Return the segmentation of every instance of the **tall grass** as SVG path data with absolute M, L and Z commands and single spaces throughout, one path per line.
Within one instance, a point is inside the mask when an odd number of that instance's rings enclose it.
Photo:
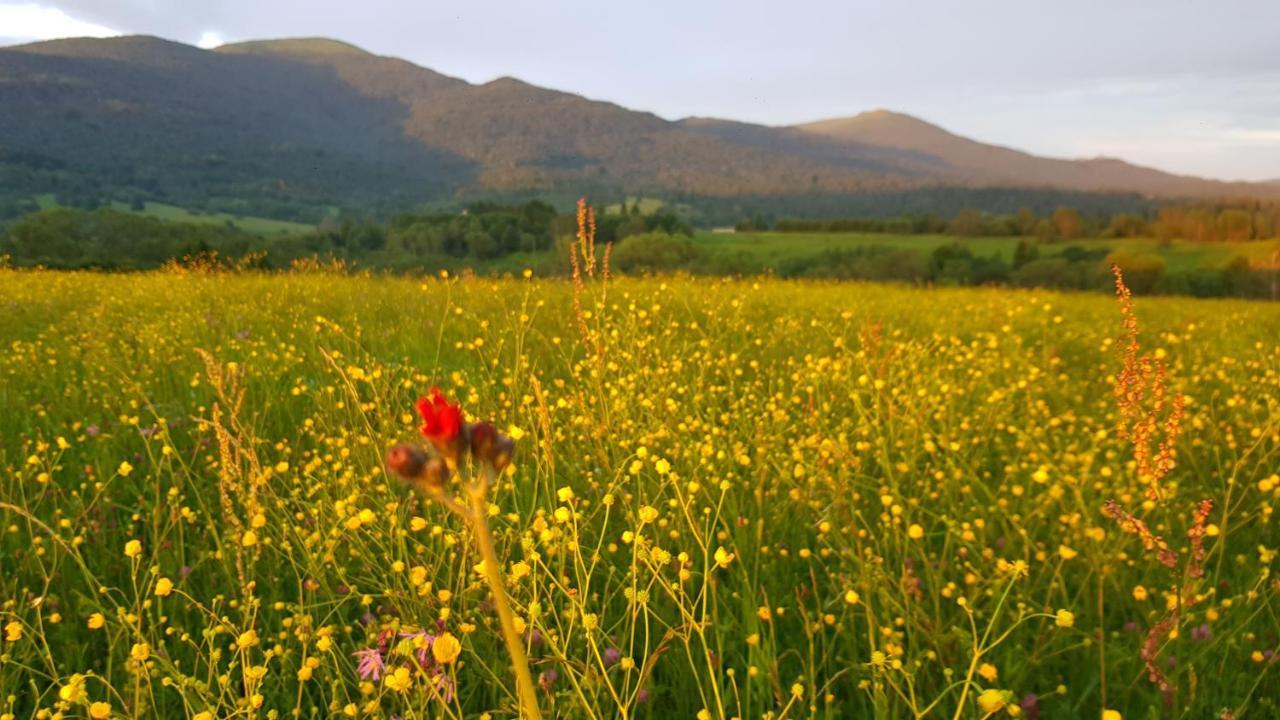
M 1114 300 L 1100 296 L 1000 290 L 671 278 L 568 281 L 382 278 L 306 268 L 288 275 L 172 270 L 127 276 L 0 270 L 0 712 L 19 717 L 516 717 L 518 695 L 488 581 L 466 520 L 403 490 L 382 468 L 387 448 L 419 436 L 414 401 L 434 384 L 517 441 L 517 453 L 486 495 L 484 510 L 542 711 L 547 717 L 1099 717 L 1270 717 L 1278 713 L 1275 508 L 1280 487 L 1280 307 L 1240 302 L 1145 298 L 1130 310 L 1142 329 L 1142 352 L 1164 365 L 1163 394 L 1183 402 L 1175 459 L 1153 500 L 1114 394 L 1127 336 Z M 1168 568 L 1106 511 L 1109 500 L 1203 572 L 1193 584 Z M 1199 499 L 1215 501 L 1199 520 Z

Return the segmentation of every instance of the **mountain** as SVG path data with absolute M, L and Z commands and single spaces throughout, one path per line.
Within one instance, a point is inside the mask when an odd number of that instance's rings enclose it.
M 1050 159 L 999 146 L 982 143 L 959 136 L 912 116 L 885 110 L 875 110 L 851 117 L 826 120 L 796 126 L 799 130 L 835 140 L 914 152 L 938 161 L 938 176 L 943 179 L 968 184 L 1054 187 L 1090 191 L 1132 191 L 1161 196 L 1195 196 L 1250 195 L 1268 191 L 1258 183 L 1230 183 L 1168 173 L 1110 158 L 1078 160 Z
M 332 54 L 327 62 L 315 61 L 321 55 L 291 56 L 210 52 L 150 37 L 53 41 L 0 50 L 0 181 L 0 187 L 26 186 L 63 195 L 135 193 L 190 206 L 211 198 L 247 203 L 247 209 L 279 214 L 304 200 L 312 205 L 412 200 L 451 192 L 454 187 L 471 182 L 472 167 L 464 158 L 406 136 L 402 128 L 409 112 L 401 102 L 386 96 L 397 89 L 417 96 L 457 81 L 399 61 L 375 59 L 359 51 L 351 56 Z M 355 81 L 375 78 L 382 83 L 359 85 Z
M 1112 160 L 1052 160 L 961 138 L 913 117 L 881 111 L 792 127 L 770 127 L 701 117 L 675 121 L 507 78 L 477 85 L 331 39 L 305 38 L 237 43 L 208 51 L 152 37 L 59 40 L 0 49 L 0 193 L 53 193 L 70 198 L 156 199 L 184 205 L 289 217 L 337 207 L 377 210 L 403 207 L 429 200 L 498 192 L 616 192 L 715 198 L 892 193 L 950 186 L 1056 188 L 1072 191 L 1118 191 L 1171 196 L 1280 195 L 1280 185 L 1225 183 L 1173 175 Z

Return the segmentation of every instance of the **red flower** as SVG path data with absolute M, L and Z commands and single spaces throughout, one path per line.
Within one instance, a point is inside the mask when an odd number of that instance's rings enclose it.
M 438 387 L 433 387 L 428 396 L 418 400 L 417 408 L 423 422 L 421 429 L 423 436 L 428 440 L 446 457 L 456 459 L 460 445 L 459 440 L 463 427 L 463 414 L 458 404 L 451 404 Z

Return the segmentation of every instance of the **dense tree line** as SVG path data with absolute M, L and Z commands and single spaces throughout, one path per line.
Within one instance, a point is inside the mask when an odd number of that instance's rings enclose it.
M 848 218 L 883 220 L 907 217 L 911 218 L 933 216 L 946 221 L 966 209 L 976 209 L 986 215 L 1015 215 L 1022 208 L 1027 208 L 1039 216 L 1049 216 L 1059 205 L 1075 208 L 1084 216 L 1108 216 L 1121 213 L 1151 214 L 1160 206 L 1159 201 L 1134 193 L 1079 192 L 1054 189 L 1003 188 L 974 188 L 935 186 L 900 190 L 870 190 L 854 194 L 826 193 L 807 193 L 784 196 L 753 196 L 719 197 L 673 194 L 661 196 L 664 200 L 693 208 L 697 223 L 713 226 L 730 226 L 744 221 L 754 223 L 757 228 L 769 228 L 782 218 L 799 218 L 824 221 Z
M 1027 207 L 1010 214 L 985 213 L 973 208 L 963 208 L 948 220 L 933 214 L 911 214 L 885 218 L 779 219 L 771 225 L 762 216 L 743 219 L 735 226 L 741 231 L 773 229 L 782 232 L 833 233 L 848 232 L 898 234 L 948 234 L 960 237 L 1031 237 L 1045 242 L 1086 237 L 1109 238 L 1156 238 L 1164 241 L 1183 240 L 1195 242 L 1237 242 L 1280 238 L 1280 203 L 1242 201 L 1230 203 L 1207 203 L 1158 207 L 1146 213 L 1124 212 L 1109 214 L 1086 214 L 1071 206 L 1061 205 L 1042 215 Z
M 69 208 L 53 208 L 27 215 L 0 234 L 0 254 L 8 255 L 11 262 L 20 265 L 40 265 L 63 268 L 85 268 L 140 269 L 158 267 L 168 260 L 212 252 L 230 256 L 241 256 L 256 250 L 261 239 L 236 228 L 212 224 L 172 223 L 153 218 L 102 208 L 93 211 Z
M 249 233 L 233 225 L 167 222 L 151 217 L 101 207 L 96 209 L 54 208 L 30 213 L 0 229 L 0 251 L 17 264 L 69 268 L 143 269 L 157 267 L 168 260 L 215 252 L 227 257 L 258 253 L 265 266 L 286 268 L 294 259 L 317 256 L 340 258 L 373 267 L 402 268 L 451 265 L 458 261 L 489 261 L 519 255 L 546 255 L 556 247 L 557 240 L 576 233 L 576 217 L 537 200 L 516 205 L 476 202 L 461 211 L 399 214 L 386 223 L 360 218 L 328 218 L 312 232 L 267 238 Z M 597 240 L 603 244 L 654 231 L 677 236 L 692 236 L 692 228 L 670 212 L 645 213 L 624 206 L 623 212 L 598 218 Z
M 744 255 L 715 255 L 704 247 L 657 233 L 630 238 L 616 247 L 613 256 L 629 258 L 622 271 L 686 271 L 701 275 L 750 274 L 772 271 L 782 277 L 878 281 L 967 286 L 992 285 L 1109 291 L 1113 288 L 1112 263 L 1121 267 L 1132 290 L 1140 294 L 1179 294 L 1203 297 L 1242 297 L 1280 300 L 1280 268 L 1256 267 L 1245 256 L 1235 256 L 1225 266 L 1170 270 L 1162 256 L 1055 243 L 1052 253 L 1042 251 L 1041 242 L 1027 237 L 1019 241 L 1010 259 L 1002 255 L 978 255 L 963 238 L 928 252 L 885 245 L 867 245 L 838 249 L 829 249 L 812 256 L 791 258 L 774 267 L 766 267 L 759 259 Z
M 516 205 L 474 203 L 461 212 L 402 214 L 385 223 L 352 218 L 328 220 L 311 233 L 263 238 L 229 224 L 176 223 L 106 208 L 91 210 L 56 208 L 30 214 L 0 230 L 0 252 L 16 265 L 73 268 L 142 269 L 158 267 L 169 260 L 215 253 L 225 257 L 251 257 L 262 268 L 284 268 L 300 258 L 338 258 L 365 267 L 407 270 L 472 267 L 497 270 L 534 266 L 541 273 L 567 272 L 568 244 L 576 230 L 576 217 L 536 200 Z M 788 277 L 899 281 L 919 284 L 1004 285 L 1078 289 L 1108 289 L 1110 264 L 1121 265 L 1134 292 L 1269 298 L 1280 296 L 1280 275 L 1275 268 L 1252 266 L 1245 256 L 1237 256 L 1224 266 L 1169 270 L 1163 257 L 1072 244 L 1062 236 L 1092 229 L 1079 214 L 1055 211 L 1045 218 L 1022 212 L 1011 218 L 1023 228 L 1053 225 L 1051 237 L 1022 236 L 1009 258 L 977 254 L 953 224 L 992 221 L 966 215 L 951 219 L 942 230 L 957 234 L 955 240 L 928 252 L 885 245 L 835 249 L 770 266 L 756 256 L 718 252 L 691 240 L 691 228 L 672 213 L 641 213 L 639 207 L 622 204 L 622 211 L 598 217 L 597 242 L 613 242 L 613 268 L 622 273 L 681 271 L 712 275 L 772 273 Z M 877 225 L 837 220 L 835 227 L 873 232 Z M 937 233 L 936 221 L 916 218 L 910 220 Z M 1134 220 L 1112 217 L 1107 227 L 1126 227 Z M 900 233 L 907 220 L 883 221 Z M 1185 216 L 1166 213 L 1165 220 Z

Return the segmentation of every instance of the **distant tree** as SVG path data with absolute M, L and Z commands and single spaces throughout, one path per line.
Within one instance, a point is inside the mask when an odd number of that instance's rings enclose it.
M 1066 206 L 1059 206 L 1052 215 L 1052 222 L 1058 238 L 1073 239 L 1080 236 L 1082 221 L 1079 212 L 1073 208 Z
M 1071 261 L 1061 257 L 1053 256 L 1032 260 L 1011 273 L 1011 281 L 1017 285 L 1029 287 L 1050 287 L 1080 289 L 1086 287 L 1089 265 Z
M 981 213 L 974 209 L 963 209 L 947 224 L 947 234 L 962 236 L 978 236 L 982 234 L 983 228 L 983 218 Z
M 1018 234 L 1027 237 L 1034 235 L 1038 221 L 1036 214 L 1029 208 L 1023 207 L 1018 210 L 1016 217 L 1016 222 L 1018 230 Z
M 1224 209 L 1218 215 L 1215 225 L 1217 240 L 1228 242 L 1243 242 L 1252 239 L 1253 223 L 1253 216 L 1249 211 L 1240 209 Z
M 1166 270 L 1165 260 L 1158 256 L 1131 253 L 1124 251 L 1116 251 L 1107 256 L 1102 265 L 1104 274 L 1105 268 L 1115 265 L 1123 271 L 1126 284 L 1135 294 L 1150 294 L 1160 289 Z
M 1260 273 L 1253 268 L 1248 258 L 1237 255 L 1226 265 L 1222 272 L 1226 292 L 1232 295 L 1242 297 L 1265 297 L 1264 285 Z
M 617 226 L 614 235 L 613 240 L 621 240 L 628 237 L 642 234 L 647 231 L 646 223 L 643 217 L 636 215 L 628 218 Z
M 612 260 L 614 267 L 623 272 L 637 272 L 671 270 L 683 268 L 699 259 L 703 253 L 702 249 L 688 239 L 673 236 L 663 232 L 657 232 L 627 237 L 614 246 Z
M 1128 213 L 1119 213 L 1111 217 L 1106 229 L 1102 233 L 1102 237 L 1130 238 L 1150 236 L 1150 229 L 1146 219 L 1139 215 Z
M 1016 247 L 1013 258 L 1013 268 L 1016 270 L 1039 257 L 1039 252 L 1038 247 L 1034 240 L 1029 240 L 1024 238 L 1019 241 Z
M 1055 230 L 1051 221 L 1047 219 L 1040 219 L 1036 225 L 1034 234 L 1037 241 L 1044 243 L 1052 242 L 1055 238 Z
M 929 278 L 934 282 L 945 284 L 968 284 L 971 280 L 974 257 L 969 248 L 959 242 L 937 247 L 930 256 L 929 263 Z

